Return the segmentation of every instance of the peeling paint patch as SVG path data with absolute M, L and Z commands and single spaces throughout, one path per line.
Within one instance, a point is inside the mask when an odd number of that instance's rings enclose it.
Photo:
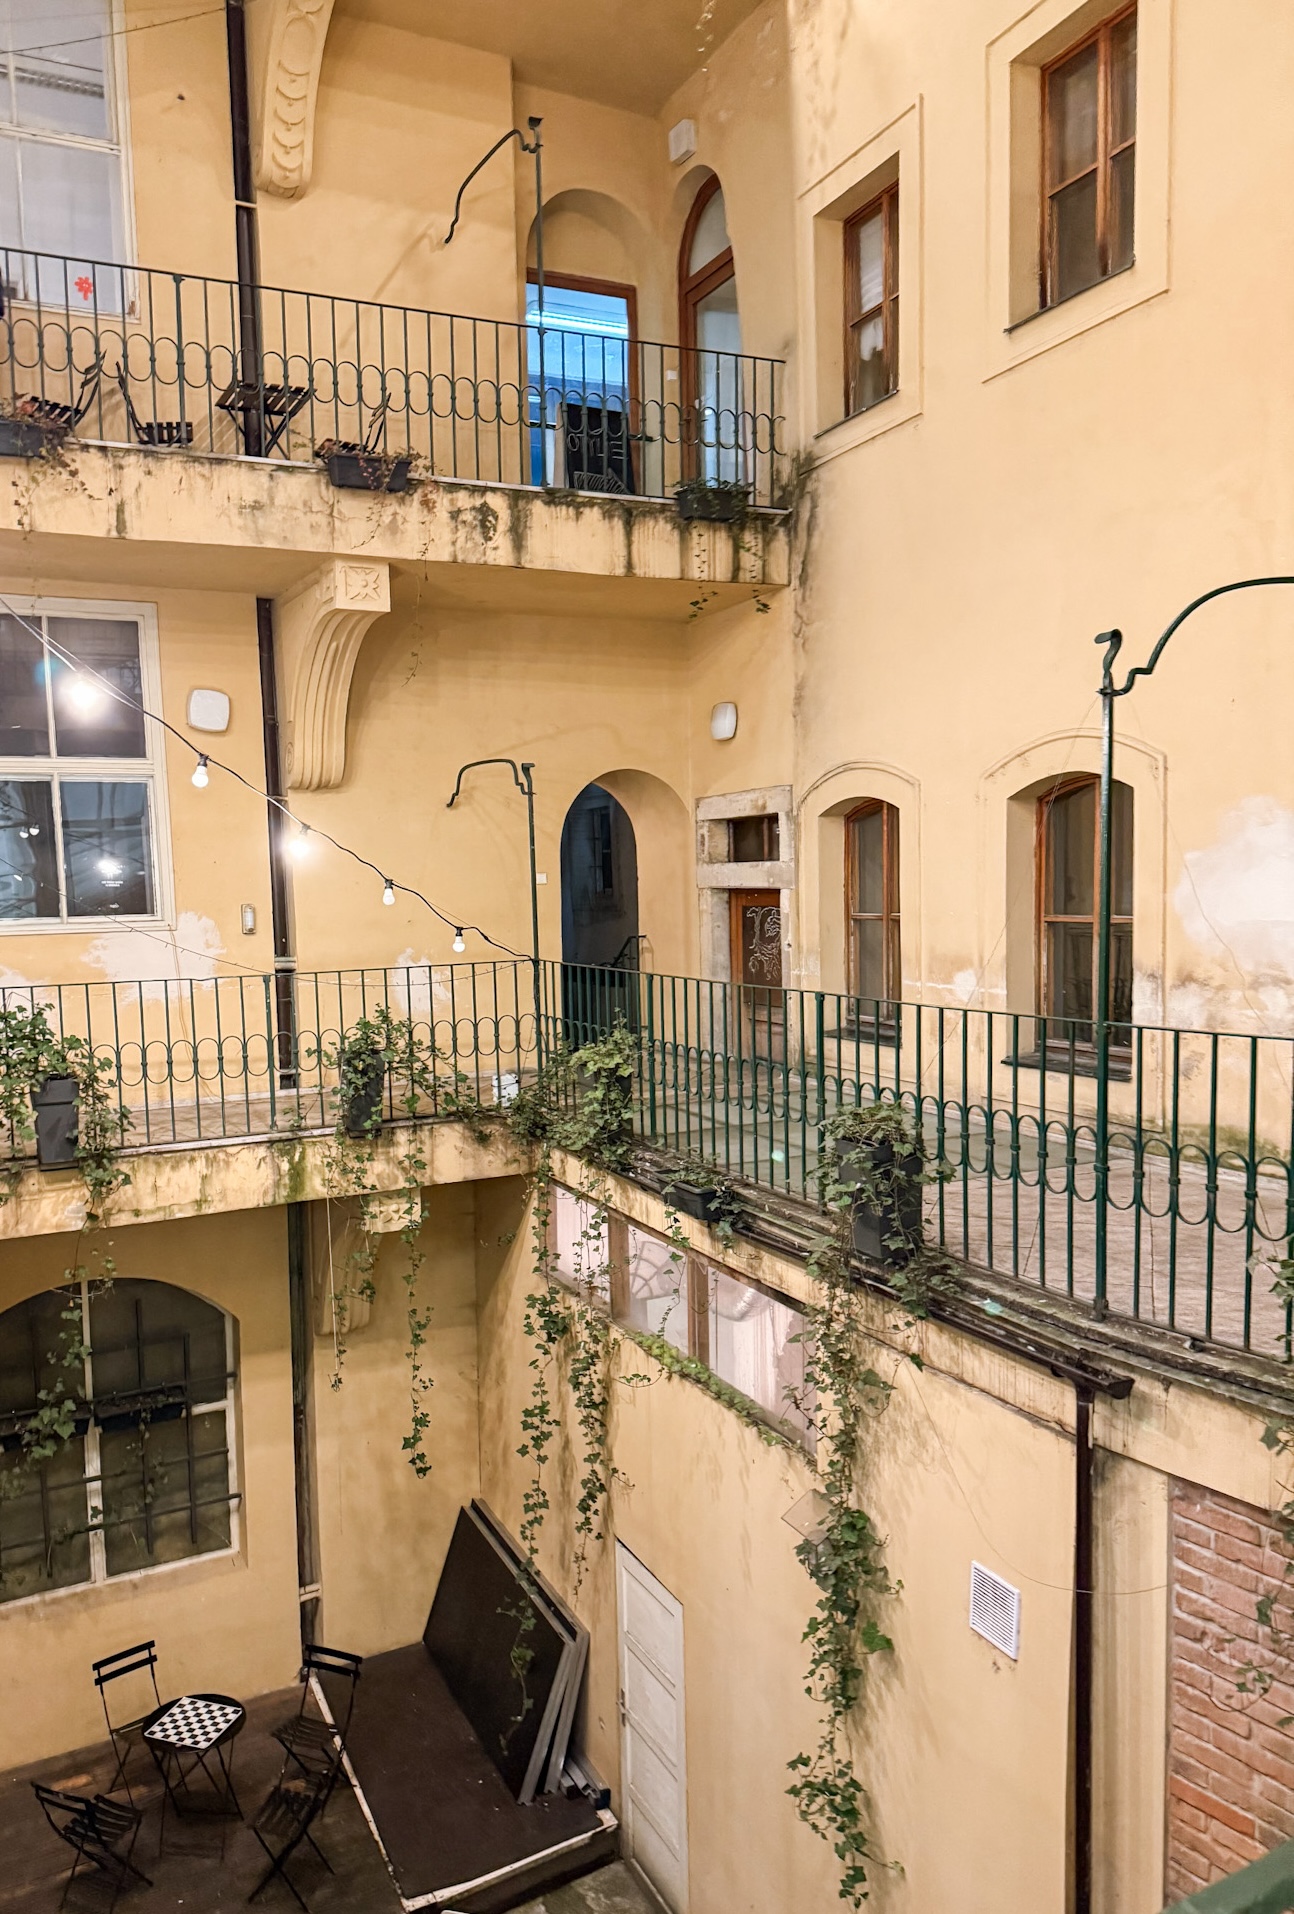
M 1171 900 L 1187 935 L 1200 951 L 1232 961 L 1250 983 L 1294 981 L 1294 812 L 1270 797 L 1250 796 L 1228 813 L 1213 845 L 1184 853 L 1184 868 Z
M 93 941 L 85 954 L 86 965 L 101 972 L 109 981 L 144 982 L 165 978 L 206 979 L 216 975 L 216 960 L 227 949 L 213 919 L 194 912 L 182 912 L 172 934 L 164 931 L 144 937 L 126 930 L 108 932 Z

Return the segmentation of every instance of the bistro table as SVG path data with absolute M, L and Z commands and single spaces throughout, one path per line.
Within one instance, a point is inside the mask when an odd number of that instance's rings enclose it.
M 146 1717 L 141 1731 L 163 1781 L 162 1825 L 159 1831 L 159 1854 L 164 1837 L 166 1809 L 168 1802 L 177 1817 L 202 1814 L 243 1818 L 233 1780 L 233 1742 L 246 1723 L 246 1710 L 237 1700 L 217 1693 L 186 1695 L 161 1705 Z M 194 1795 L 191 1784 L 199 1768 L 211 1786 L 210 1796 Z

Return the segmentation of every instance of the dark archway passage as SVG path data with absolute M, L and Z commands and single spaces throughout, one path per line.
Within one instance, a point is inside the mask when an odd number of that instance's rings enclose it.
M 613 795 L 600 785 L 590 784 L 575 797 L 564 820 L 561 845 L 563 1006 L 568 1041 L 574 1048 L 605 1033 L 620 1019 L 636 1025 L 636 995 L 628 973 L 637 971 L 639 938 L 637 848 L 631 819 Z

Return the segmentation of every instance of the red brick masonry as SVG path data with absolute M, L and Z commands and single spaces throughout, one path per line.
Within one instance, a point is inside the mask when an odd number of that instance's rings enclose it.
M 1283 1575 L 1286 1557 L 1280 1533 L 1269 1513 L 1182 1481 L 1172 1484 L 1171 1529 L 1170 1707 L 1166 1897 L 1170 1903 L 1197 1891 L 1294 1836 L 1294 1733 L 1276 1724 L 1294 1711 L 1294 1667 L 1286 1655 L 1273 1656 L 1269 1631 L 1259 1629 L 1254 1606 L 1262 1594 L 1294 1591 Z M 1250 1659 L 1284 1674 L 1263 1699 L 1237 1692 L 1239 1670 Z

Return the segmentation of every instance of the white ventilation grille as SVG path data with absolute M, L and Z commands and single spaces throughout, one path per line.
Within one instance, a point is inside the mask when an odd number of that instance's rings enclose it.
M 1013 1660 L 1019 1659 L 1020 1591 L 977 1562 L 971 1564 L 970 1625 L 973 1630 Z

